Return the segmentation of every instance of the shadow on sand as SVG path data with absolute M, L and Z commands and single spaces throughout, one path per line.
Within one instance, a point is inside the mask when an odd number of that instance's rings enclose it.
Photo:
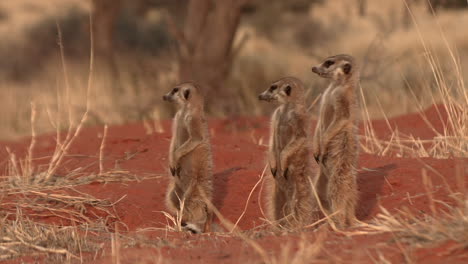
M 214 193 L 213 201 L 213 205 L 217 208 L 221 208 L 224 203 L 224 200 L 227 194 L 228 190 L 228 184 L 229 178 L 233 173 L 246 168 L 241 167 L 233 167 L 220 172 L 214 174 L 214 190 L 216 190 Z
M 363 171 L 359 173 L 357 179 L 358 187 L 360 194 L 357 211 L 356 213 L 359 220 L 365 220 L 369 218 L 373 209 L 377 205 L 378 197 L 381 192 L 385 179 L 388 175 L 388 172 L 397 168 L 396 164 L 392 163 L 379 167 L 370 169 L 369 171 Z

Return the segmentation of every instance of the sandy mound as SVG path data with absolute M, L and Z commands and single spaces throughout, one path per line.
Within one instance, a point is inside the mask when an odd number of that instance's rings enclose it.
M 121 250 L 122 263 L 152 263 L 160 258 L 169 263 L 239 263 L 243 261 L 261 261 L 259 255 L 241 239 L 235 236 L 207 234 L 197 236 L 156 230 L 154 228 L 165 228 L 168 221 L 161 211 L 166 210 L 164 200 L 168 177 L 167 168 L 167 154 L 170 138 L 170 122 L 163 122 L 165 132 L 147 135 L 142 124 L 131 124 L 122 126 L 110 127 L 104 147 L 104 167 L 106 171 L 113 170 L 127 171 L 138 178 L 144 179 L 146 175 L 151 175 L 150 179 L 120 183 L 94 183 L 78 186 L 75 190 L 115 202 L 116 219 L 109 219 L 107 224 L 113 228 L 118 221 L 123 222 L 118 229 L 125 234 L 143 236 L 158 245 L 153 247 L 137 245 Z M 264 207 L 264 200 L 259 194 L 260 184 L 246 205 L 247 197 L 259 179 L 265 166 L 265 146 L 268 136 L 268 118 L 240 118 L 232 120 L 210 120 L 215 164 L 215 194 L 214 204 L 227 219 L 235 223 L 246 207 L 245 213 L 239 222 L 239 227 L 244 230 L 251 229 L 264 223 L 260 206 Z M 457 190 L 456 177 L 457 165 L 466 164 L 466 160 L 438 160 L 430 158 L 416 159 L 389 157 L 379 157 L 363 153 L 360 157 L 358 181 L 360 194 L 358 219 L 367 222 L 379 214 L 381 205 L 393 214 L 406 209 L 419 216 L 431 213 L 431 204 L 423 185 L 423 168 L 432 182 L 431 196 L 437 201 L 436 208 L 454 205 L 454 200 L 450 198 L 448 189 Z M 392 262 L 404 261 L 406 253 L 410 254 L 413 261 L 424 263 L 437 263 L 442 260 L 448 263 L 462 263 L 468 260 L 466 251 L 456 251 L 450 241 L 438 246 L 434 249 L 410 247 L 410 243 L 402 245 L 396 242 L 391 234 L 346 236 L 335 232 L 327 232 L 329 227 L 323 226 L 317 230 L 308 230 L 302 234 L 312 243 L 316 238 L 324 235 L 323 250 L 315 257 L 325 262 L 372 263 L 380 254 Z M 87 171 L 99 171 L 98 157 L 101 141 L 102 127 L 86 128 L 73 145 L 65 162 L 57 174 L 64 175 L 76 168 L 88 166 Z M 254 240 L 268 252 L 284 248 L 288 243 L 292 253 L 300 250 L 301 233 L 274 234 L 266 231 L 259 231 Z M 423 138 L 430 138 L 434 135 L 418 113 L 392 119 L 388 122 L 401 132 Z M 55 148 L 54 136 L 46 135 L 38 138 L 34 157 L 45 157 L 51 154 Z M 432 107 L 425 112 L 436 129 L 441 129 L 445 116 L 441 108 Z M 25 153 L 29 140 L 16 143 L 4 143 L 20 157 Z M 388 127 L 385 121 L 374 121 L 373 125 L 381 137 L 389 136 Z M 72 222 L 51 217 L 33 216 L 36 220 L 68 225 Z M 97 263 L 111 263 L 109 242 L 105 242 L 107 255 L 98 259 Z M 6 150 L 2 148 L 0 155 L 2 161 L 6 159 Z M 153 228 L 151 231 L 134 233 L 145 228 Z M 37 162 L 48 164 L 46 159 Z M 466 172 L 462 178 L 467 179 Z

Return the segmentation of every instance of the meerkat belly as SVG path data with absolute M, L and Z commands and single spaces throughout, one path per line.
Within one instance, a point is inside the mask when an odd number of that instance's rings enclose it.
M 333 119 L 333 117 L 335 114 L 334 110 L 333 105 L 327 104 L 324 106 L 321 116 L 322 114 L 322 120 L 321 118 L 322 123 L 321 126 L 323 130 L 327 129 L 330 125 Z
M 277 144 L 279 153 L 284 150 L 287 145 L 291 139 L 294 132 L 291 127 L 286 121 L 280 120 L 277 130 L 278 135 L 277 136 L 278 140 Z M 283 115 L 279 117 L 282 119 L 287 118 Z
M 311 157 L 309 152 L 310 150 L 306 145 L 302 145 L 304 146 L 299 147 L 296 152 L 292 154 L 290 158 L 290 163 L 293 167 L 293 169 L 298 170 L 303 170 L 307 165 L 308 167 L 308 162 L 307 158 Z
M 279 132 L 278 137 L 279 138 L 278 147 L 281 151 L 282 150 L 285 148 L 291 137 L 291 130 L 289 126 L 281 125 L 280 125 L 278 129 Z
M 205 144 L 201 144 L 190 152 L 180 159 L 181 173 L 181 177 L 186 177 L 189 179 L 201 179 L 209 177 L 208 171 L 206 171 L 209 166 L 210 159 L 212 158 L 206 155 L 210 153 L 209 146 Z
M 175 142 L 175 147 L 178 148 L 187 141 L 189 137 L 188 132 L 186 128 L 182 126 L 178 126 L 176 130 L 176 134 L 174 137 L 176 141 Z
M 326 148 L 327 157 L 327 161 L 333 160 L 333 162 L 340 161 L 344 157 L 355 156 L 352 154 L 356 152 L 357 144 L 351 132 L 345 129 L 336 134 L 329 142 Z
M 185 184 L 188 179 L 187 178 L 187 171 L 191 166 L 191 158 L 189 154 L 180 158 L 179 163 L 180 170 L 179 175 L 179 180 L 180 182 Z M 189 137 L 188 132 L 186 128 L 182 126 L 179 126 L 176 130 L 176 136 L 174 137 L 176 141 L 174 142 L 175 150 L 175 151 L 179 148 L 187 141 Z

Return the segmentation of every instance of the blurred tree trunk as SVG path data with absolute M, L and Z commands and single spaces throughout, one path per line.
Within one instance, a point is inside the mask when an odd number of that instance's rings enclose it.
M 108 74 L 108 76 L 113 83 L 112 87 L 120 87 L 114 82 L 118 80 L 118 71 L 115 59 L 114 50 L 114 39 L 115 25 L 122 6 L 122 0 L 92 0 L 93 35 L 94 41 L 94 49 L 96 60 L 96 70 L 101 73 Z
M 442 0 L 427 0 L 426 2 L 426 6 L 429 13 L 436 13 L 439 7 L 443 5 L 446 1 Z
M 402 20 L 402 24 L 404 28 L 404 29 L 408 30 L 411 26 L 412 24 L 412 20 L 411 15 L 413 3 L 414 0 L 407 0 L 406 3 L 407 4 L 403 3 L 403 7 L 402 14 L 403 12 Z
M 358 14 L 362 17 L 366 16 L 367 12 L 367 0 L 358 0 L 357 6 L 358 8 Z
M 187 10 L 187 14 L 183 30 L 179 30 L 176 25 L 174 19 L 170 18 L 169 23 L 170 29 L 178 43 L 179 81 L 195 81 L 203 86 L 208 110 L 220 110 L 226 113 L 231 113 L 236 112 L 235 105 L 232 101 L 227 99 L 235 93 L 224 88 L 224 83 L 229 74 L 235 52 L 233 52 L 233 42 L 240 20 L 242 7 L 249 0 L 192 0 L 188 3 Z

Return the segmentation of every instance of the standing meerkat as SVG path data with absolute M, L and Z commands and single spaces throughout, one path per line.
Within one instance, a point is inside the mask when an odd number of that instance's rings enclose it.
M 207 200 L 212 202 L 213 176 L 212 169 L 213 165 L 211 148 L 207 124 L 204 113 L 203 100 L 199 89 L 195 83 L 187 82 L 178 85 L 163 97 L 164 101 L 175 102 L 179 109 L 175 115 L 172 128 L 172 138 L 169 153 L 169 167 L 171 175 L 171 180 L 167 194 L 167 206 L 172 213 L 178 212 L 182 214 L 182 226 L 193 233 L 209 232 L 212 218 L 212 214 L 207 204 Z
M 355 220 L 355 209 L 358 198 L 358 193 L 356 179 L 356 174 L 359 150 L 357 134 L 357 118 L 358 106 L 356 96 L 356 90 L 359 80 L 359 69 L 353 57 L 346 55 L 337 55 L 328 58 L 321 64 L 312 68 L 312 72 L 324 78 L 330 79 L 331 83 L 323 94 L 321 100 L 319 117 L 314 136 L 313 151 L 315 159 L 319 164 L 320 169 L 314 184 L 316 188 L 321 202 L 328 213 L 337 213 L 332 219 L 340 226 L 351 225 Z
M 259 100 L 272 101 L 279 103 L 279 107 L 274 112 L 271 119 L 271 127 L 268 156 L 268 163 L 272 176 L 269 186 L 270 203 L 269 210 L 270 217 L 282 226 L 289 227 L 301 226 L 311 222 L 313 213 L 312 174 L 311 149 L 309 145 L 309 120 L 304 101 L 304 87 L 301 81 L 293 77 L 287 77 L 274 82 L 269 89 L 259 95 Z

